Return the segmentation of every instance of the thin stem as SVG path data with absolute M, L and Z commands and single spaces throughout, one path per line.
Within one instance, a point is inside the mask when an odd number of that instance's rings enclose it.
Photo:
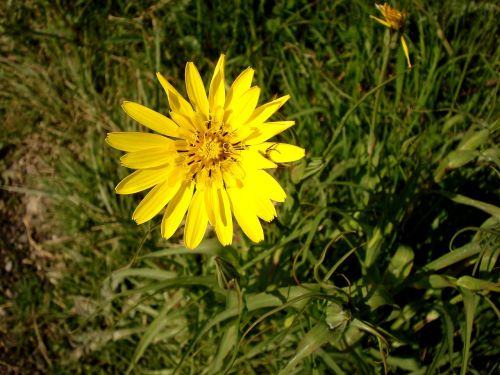
M 370 132 L 368 142 L 368 147 L 367 149 L 370 161 L 369 165 L 371 170 L 371 158 L 373 154 L 377 141 L 376 142 L 375 130 L 382 91 L 383 91 L 383 86 L 381 86 L 385 79 L 386 75 L 390 52 L 392 48 L 391 44 L 392 44 L 391 32 L 387 29 L 384 39 L 383 61 L 382 65 L 378 79 L 377 86 L 380 86 L 380 89 L 376 92 L 374 105 L 372 115 L 370 126 Z
M 375 93 L 375 99 L 370 126 L 370 131 L 367 150 L 369 159 L 368 164 L 368 174 L 371 175 L 373 170 L 372 158 L 377 142 L 375 130 L 382 92 L 384 87 L 380 86 L 384 81 L 386 76 L 389 58 L 391 50 L 395 48 L 398 38 L 398 33 L 393 33 L 387 29 L 384 39 L 384 48 L 382 65 L 378 79 L 377 86 L 381 88 Z M 365 259 L 365 265 L 368 269 L 374 263 L 380 252 L 380 249 L 383 243 L 383 231 L 381 227 L 376 227 L 374 232 L 367 244 Z

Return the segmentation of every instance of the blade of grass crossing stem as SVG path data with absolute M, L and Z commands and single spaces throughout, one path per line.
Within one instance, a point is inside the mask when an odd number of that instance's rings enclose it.
M 231 350 L 235 350 L 239 336 L 239 327 L 242 303 L 241 302 L 241 296 L 239 290 L 229 290 L 228 293 L 226 303 L 226 309 L 232 309 L 236 308 L 238 312 L 238 316 L 231 321 L 226 327 L 222 338 L 219 344 L 217 354 L 209 369 L 209 373 L 219 373 L 223 365 L 224 360 Z
M 445 340 L 442 340 L 433 359 L 431 363 L 425 370 L 425 375 L 429 375 L 437 373 L 436 372 L 436 370 L 439 366 L 440 361 L 442 358 L 447 345 Z
M 326 298 L 322 295 L 317 293 L 306 293 L 308 294 L 301 295 L 295 298 L 290 297 L 286 303 L 282 303 L 277 307 L 260 316 L 255 322 L 250 325 L 248 329 L 244 332 L 239 341 L 237 345 L 237 349 L 240 347 L 243 341 L 248 334 L 256 327 L 265 320 L 278 312 L 289 308 L 294 307 L 301 310 L 305 308 L 305 304 L 307 304 L 310 299 L 315 298 Z M 234 355 L 232 361 L 232 362 L 236 361 Z M 236 349 L 234 353 L 237 353 Z
M 263 315 L 254 323 L 247 330 L 240 339 L 236 347 L 239 347 L 246 334 L 267 317 L 277 312 L 287 308 L 292 307 L 299 309 L 309 302 L 310 298 L 321 296 L 320 294 L 313 292 L 301 286 L 296 286 L 288 288 L 279 288 L 279 294 L 286 296 L 283 300 L 277 296 L 266 293 L 247 295 L 245 299 L 245 307 L 250 312 L 269 307 L 277 307 Z M 236 317 L 239 313 L 241 307 L 232 307 L 231 309 L 227 309 L 211 318 L 203 327 L 192 341 L 189 346 L 184 352 L 182 357 L 174 373 L 178 371 L 191 351 L 201 338 L 213 327 L 228 319 Z M 315 284 L 307 284 L 308 288 L 313 288 L 319 290 L 319 286 Z M 234 357 L 231 361 L 234 362 Z
M 287 374 L 301 361 L 312 354 L 328 342 L 332 336 L 331 332 L 328 327 L 324 322 L 319 322 L 310 330 L 303 337 L 299 343 L 296 350 L 295 354 L 285 368 L 280 371 L 279 375 Z
M 132 370 L 138 362 L 144 353 L 146 349 L 159 332 L 165 327 L 168 322 L 167 315 L 171 305 L 166 304 L 160 311 L 157 316 L 149 326 L 144 333 L 141 338 L 135 350 L 128 368 L 127 369 L 126 374 L 128 375 Z
M 302 335 L 303 331 L 299 325 L 292 325 L 288 327 L 285 327 L 278 332 L 273 334 L 266 337 L 262 337 L 261 341 L 256 341 L 251 343 L 244 348 L 239 354 L 238 358 L 234 360 L 233 367 L 237 367 L 239 363 L 240 364 L 258 355 L 269 351 L 269 349 L 276 343 L 282 343 L 285 338 L 297 334 L 300 332 Z M 229 372 L 226 369 L 225 373 Z
M 329 353 L 325 352 L 322 348 L 319 348 L 316 352 L 316 354 L 320 357 L 321 357 L 324 362 L 333 372 L 333 374 L 340 375 L 347 375 L 335 361 L 333 357 Z

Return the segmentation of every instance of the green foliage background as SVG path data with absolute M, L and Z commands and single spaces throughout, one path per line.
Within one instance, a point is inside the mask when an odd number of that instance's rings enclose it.
M 377 13 L 371 1 L 156 1 L 56 1 L 7 1 L 0 5 L 1 39 L 0 75 L 2 232 L 0 259 L 0 373 L 107 374 L 111 373 L 176 374 L 328 374 L 410 373 L 415 374 L 494 374 L 499 370 L 498 250 L 500 246 L 499 169 L 499 70 L 498 21 L 500 8 L 495 1 L 403 1 L 391 4 L 409 12 L 406 30 L 414 69 L 408 70 L 400 45 L 391 42 L 391 33 L 368 17 Z M 128 173 L 118 162 L 119 153 L 103 143 L 108 131 L 140 129 L 119 109 L 122 100 L 132 100 L 166 113 L 166 98 L 154 75 L 160 70 L 178 89 L 182 89 L 185 61 L 195 61 L 207 83 L 220 53 L 227 53 L 226 80 L 230 83 L 246 66 L 253 66 L 265 101 L 287 92 L 292 98 L 276 117 L 296 120 L 296 126 L 280 138 L 307 149 L 305 160 L 275 172 L 289 197 L 278 209 L 278 219 L 265 226 L 265 242 L 253 245 L 236 229 L 234 245 L 222 249 L 210 231 L 198 250 L 191 252 L 181 246 L 181 230 L 170 242 L 159 238 L 159 218 L 138 228 L 129 217 L 142 195 L 116 197 L 113 186 Z M 384 53 L 390 56 L 385 74 L 381 70 Z

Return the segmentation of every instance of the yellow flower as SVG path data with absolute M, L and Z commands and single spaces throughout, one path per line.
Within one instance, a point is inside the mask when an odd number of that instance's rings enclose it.
M 404 26 L 407 15 L 405 11 L 401 12 L 393 8 L 387 4 L 379 5 L 381 4 L 375 4 L 376 7 L 382 14 L 385 20 L 372 16 L 371 17 L 383 25 L 394 30 L 399 30 Z
M 371 15 L 370 17 L 378 22 L 383 25 L 387 27 L 392 31 L 398 31 L 404 27 L 407 15 L 407 13 L 403 11 L 399 11 L 389 5 L 385 3 L 384 5 L 375 4 L 376 8 L 380 11 L 384 19 L 379 18 Z M 409 68 L 413 68 L 412 67 L 410 59 L 408 46 L 405 39 L 402 33 L 400 38 L 402 46 Z
M 224 245 L 231 244 L 233 235 L 233 214 L 244 233 L 254 242 L 262 241 L 264 237 L 259 218 L 269 222 L 277 215 L 272 201 L 283 202 L 286 195 L 279 183 L 263 169 L 276 168 L 278 164 L 298 160 L 304 156 L 304 149 L 284 143 L 268 142 L 270 138 L 294 125 L 294 121 L 265 122 L 289 99 L 287 95 L 257 107 L 260 91 L 259 87 L 251 86 L 254 70 L 248 67 L 236 79 L 225 95 L 224 64 L 225 56 L 221 55 L 215 69 L 207 96 L 200 74 L 192 62 L 187 63 L 185 72 L 186 86 L 189 102 L 158 72 L 157 77 L 167 95 L 170 108 L 170 118 L 134 102 L 124 102 L 122 107 L 131 118 L 159 134 L 139 132 L 117 132 L 109 133 L 106 140 L 111 147 L 127 152 L 121 159 L 122 165 L 137 170 L 121 181 L 115 189 L 118 194 L 130 194 L 152 188 L 134 211 L 132 218 L 139 224 L 149 221 L 166 206 L 161 225 L 161 235 L 167 239 L 175 233 L 187 211 L 184 232 L 184 244 L 193 250 L 202 241 L 208 222 L 213 226 L 220 242 Z

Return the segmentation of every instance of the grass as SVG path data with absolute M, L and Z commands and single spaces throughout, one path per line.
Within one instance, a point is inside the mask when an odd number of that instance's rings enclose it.
M 381 78 L 384 44 L 391 35 L 368 16 L 377 12 L 371 1 L 308 2 L 298 1 L 212 3 L 200 1 L 145 2 L 119 1 L 97 5 L 77 0 L 70 5 L 36 0 L 1 5 L 2 56 L 0 60 L 2 131 L 0 137 L 2 215 L 0 313 L 0 373 L 74 373 L 207 374 L 230 373 L 322 374 L 327 373 L 492 374 L 498 372 L 499 338 L 498 282 L 499 204 L 499 48 L 495 38 L 500 10 L 496 2 L 455 0 L 445 8 L 435 2 L 405 1 L 396 4 L 410 13 L 406 30 L 414 69 L 408 70 L 400 45 L 390 50 L 386 74 Z M 222 249 L 211 232 L 195 253 L 182 248 L 180 234 L 167 242 L 159 237 L 159 218 L 138 227 L 129 218 L 140 196 L 115 196 L 114 185 L 127 174 L 119 165 L 119 153 L 105 146 L 106 131 L 139 129 L 119 108 L 122 100 L 133 100 L 163 112 L 167 102 L 154 74 L 159 70 L 181 90 L 185 61 L 195 61 L 206 83 L 221 51 L 228 55 L 226 75 L 228 82 L 247 66 L 253 66 L 264 100 L 287 92 L 292 98 L 276 118 L 294 119 L 298 124 L 280 138 L 307 149 L 306 159 L 275 172 L 289 196 L 278 208 L 278 219 L 265 226 L 265 242 L 252 244 L 236 229 L 234 245 Z M 219 286 L 217 275 L 231 284 L 229 290 Z

